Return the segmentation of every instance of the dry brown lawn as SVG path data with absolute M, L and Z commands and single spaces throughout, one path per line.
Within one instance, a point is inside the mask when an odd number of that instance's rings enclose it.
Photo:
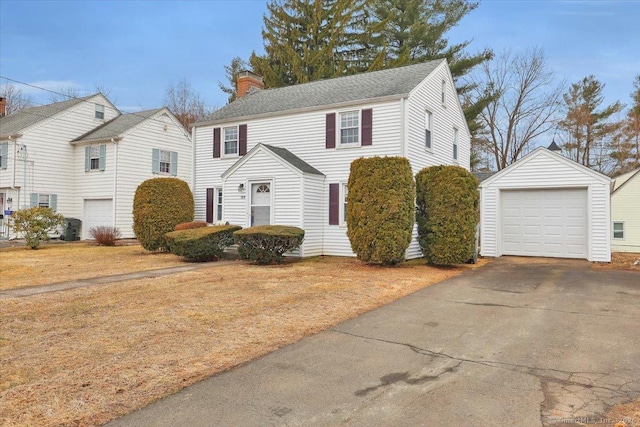
M 413 262 L 390 268 L 366 266 L 353 259 L 317 258 L 279 266 L 263 267 L 236 262 L 168 276 L 129 281 L 21 298 L 0 300 L 0 425 L 21 426 L 100 425 L 218 372 L 252 359 L 459 273 L 473 266 L 439 269 Z M 165 256 L 140 255 L 140 248 L 127 248 L 131 257 L 161 259 Z M 120 248 L 106 248 L 103 256 L 113 260 Z M 32 270 L 24 270 L 24 278 L 13 276 L 14 283 L 28 279 Z
M 170 267 L 185 264 L 180 258 L 167 254 L 146 252 L 139 245 L 111 247 L 98 246 L 93 243 L 78 243 L 42 245 L 37 251 L 26 247 L 19 247 L 0 249 L 0 290 L 68 281 L 106 275 L 120 274 L 146 270 Z

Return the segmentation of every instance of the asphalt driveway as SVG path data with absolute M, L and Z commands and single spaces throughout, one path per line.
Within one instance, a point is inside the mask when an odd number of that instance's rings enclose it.
M 608 406 L 636 399 L 640 394 L 640 273 L 592 269 L 586 261 L 502 258 L 481 269 L 447 280 L 249 363 L 213 377 L 110 423 L 114 426 L 252 426 L 275 425 L 302 426 L 498 426 L 576 425 L 588 421 L 600 421 Z

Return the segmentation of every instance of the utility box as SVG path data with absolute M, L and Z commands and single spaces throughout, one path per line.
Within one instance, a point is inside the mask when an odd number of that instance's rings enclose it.
M 65 218 L 64 223 L 64 241 L 73 241 L 80 240 L 80 234 L 81 220 L 74 218 Z

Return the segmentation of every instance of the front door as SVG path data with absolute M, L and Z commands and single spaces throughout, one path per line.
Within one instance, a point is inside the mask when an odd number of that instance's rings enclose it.
M 252 183 L 251 188 L 251 226 L 265 225 L 269 225 L 271 221 L 271 188 L 270 183 Z

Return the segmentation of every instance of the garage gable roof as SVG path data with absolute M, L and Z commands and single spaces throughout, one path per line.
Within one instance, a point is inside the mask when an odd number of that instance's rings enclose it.
M 613 194 L 628 182 L 634 179 L 640 179 L 640 168 L 635 170 L 619 176 L 614 179 L 612 195 Z
M 522 158 L 483 181 L 481 183 L 479 187 L 484 188 L 525 164 L 535 158 L 541 156 L 545 156 L 551 159 L 561 162 L 567 166 L 579 171 L 605 184 L 609 184 L 611 182 L 611 178 L 563 156 L 563 155 L 553 152 L 544 147 L 539 147 Z M 561 177 L 557 178 L 561 181 Z
M 248 161 L 259 152 L 264 152 L 275 160 L 284 165 L 299 175 L 304 174 L 321 176 L 325 176 L 324 174 L 307 163 L 285 148 L 271 146 L 266 144 L 259 143 L 254 147 L 248 153 L 237 161 L 220 176 L 224 179 Z

